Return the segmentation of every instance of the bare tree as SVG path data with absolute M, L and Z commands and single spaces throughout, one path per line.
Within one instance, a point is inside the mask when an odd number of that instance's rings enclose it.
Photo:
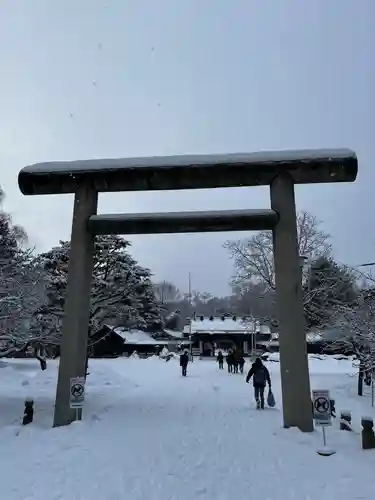
M 250 316 L 271 324 L 275 321 L 276 315 L 276 299 L 274 291 L 269 289 L 263 282 L 255 283 L 250 283 L 245 287 L 234 287 L 231 299 L 232 307 L 233 312 L 237 315 L 245 315 Z
M 261 231 L 253 236 L 249 239 L 233 241 L 227 241 L 224 245 L 229 251 L 234 262 L 236 274 L 233 279 L 233 285 L 246 286 L 250 283 L 263 283 L 271 290 L 275 290 L 275 276 L 273 254 L 272 231 Z M 297 219 L 298 241 L 298 245 L 299 255 L 304 257 L 310 260 L 314 260 L 320 256 L 328 257 L 331 253 L 331 246 L 329 242 L 330 235 L 320 229 L 320 221 L 314 216 L 304 211 L 298 213 Z
M 164 280 L 154 284 L 154 292 L 157 299 L 161 304 L 167 304 L 171 302 L 176 302 L 180 300 L 181 296 L 180 292 L 176 286 L 172 283 L 168 281 Z

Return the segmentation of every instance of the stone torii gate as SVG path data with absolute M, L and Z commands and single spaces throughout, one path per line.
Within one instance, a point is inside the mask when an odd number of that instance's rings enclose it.
M 355 153 L 349 150 L 317 150 L 243 154 L 183 156 L 40 163 L 20 170 L 18 182 L 23 195 L 38 195 L 74 193 L 74 205 L 67 290 L 62 331 L 61 350 L 54 419 L 54 426 L 67 425 L 76 418 L 69 406 L 70 377 L 85 376 L 94 236 L 98 234 L 137 234 L 230 231 L 273 230 L 273 238 L 279 324 L 280 361 L 284 427 L 295 426 L 306 432 L 313 431 L 310 388 L 301 285 L 301 275 L 298 251 L 294 184 L 352 182 L 356 179 L 358 167 Z M 98 192 L 172 190 L 259 186 L 270 185 L 271 209 L 203 212 L 97 215 Z

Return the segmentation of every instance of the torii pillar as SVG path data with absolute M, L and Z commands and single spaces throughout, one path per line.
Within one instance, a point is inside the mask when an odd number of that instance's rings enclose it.
M 306 338 L 306 329 L 301 284 L 301 269 L 299 263 L 294 183 L 290 174 L 286 172 L 278 175 L 270 185 L 271 208 L 279 214 L 279 220 L 273 231 L 273 241 L 277 306 L 280 332 L 279 339 L 281 383 L 282 389 L 284 427 L 298 426 L 301 430 L 308 432 L 313 430 L 313 426 Z
M 90 305 L 94 238 L 87 226 L 88 219 L 97 212 L 98 192 L 92 187 L 90 182 L 83 182 L 77 186 L 74 200 L 73 219 L 72 225 L 67 287 L 62 328 L 62 334 L 60 350 L 60 358 L 54 418 L 54 426 L 61 426 L 76 420 L 76 410 L 70 408 L 69 402 L 70 398 L 70 378 L 75 377 L 86 377 L 86 363 L 88 339 Z

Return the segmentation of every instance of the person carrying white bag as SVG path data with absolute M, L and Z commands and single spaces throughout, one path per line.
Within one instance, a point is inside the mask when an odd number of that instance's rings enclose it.
M 262 362 L 261 358 L 256 358 L 256 359 L 248 373 L 246 380 L 248 384 L 252 376 L 253 379 L 254 394 L 257 406 L 257 409 L 264 409 L 264 394 L 266 386 L 268 383 L 269 389 L 267 400 L 267 404 L 271 407 L 275 406 L 275 400 L 271 388 L 271 380 L 269 372 L 266 366 Z

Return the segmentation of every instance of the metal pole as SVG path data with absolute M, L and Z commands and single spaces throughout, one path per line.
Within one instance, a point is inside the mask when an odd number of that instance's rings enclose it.
M 254 319 L 255 318 L 251 317 L 251 327 L 252 325 L 251 332 L 251 360 L 254 361 L 254 343 L 255 325 Z
M 326 446 L 326 439 L 325 426 L 322 426 L 323 438 L 323 442 L 325 448 Z
M 190 349 L 190 355 L 191 361 L 193 361 L 193 357 L 192 340 L 192 299 L 191 280 L 191 274 L 189 271 L 188 278 L 188 284 L 189 304 L 189 313 L 190 317 L 189 326 L 189 331 Z
M 374 382 L 372 379 L 372 407 L 374 407 Z
M 253 323 L 253 358 L 257 357 L 256 356 L 256 350 L 257 352 L 256 345 L 256 341 L 257 329 L 256 320 L 254 320 Z

